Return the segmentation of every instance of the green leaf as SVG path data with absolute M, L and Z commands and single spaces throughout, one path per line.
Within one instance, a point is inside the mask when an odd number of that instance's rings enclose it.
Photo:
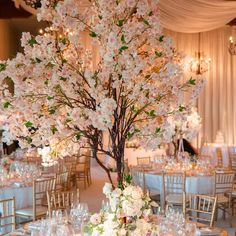
M 28 41 L 29 44 L 32 48 L 34 44 L 38 44 L 38 43 L 35 38 L 36 37 L 31 36 L 33 37 L 29 40 Z
M 67 40 L 68 39 L 64 38 L 62 39 L 61 40 L 62 44 L 66 45 L 67 41 Z
M 123 33 L 121 37 L 121 41 L 124 45 L 125 43 L 125 37 Z
M 180 105 L 179 107 L 179 111 L 182 112 L 187 109 L 185 107 Z
M 67 124 L 68 123 L 72 121 L 72 119 L 68 118 L 66 120 Z
M 163 55 L 162 52 L 156 51 L 155 50 L 155 54 L 157 57 L 161 57 Z
M 54 135 L 58 130 L 54 125 L 51 129 L 51 130 L 53 134 Z
M 5 70 L 6 68 L 6 64 L 0 63 L 0 72 Z
M 55 114 L 55 110 L 56 111 L 54 108 L 49 108 L 48 111 L 50 114 Z
M 80 140 L 81 136 L 81 134 L 79 133 L 77 134 L 76 134 L 75 138 L 76 136 L 76 140 Z
M 129 184 L 133 183 L 132 182 L 132 176 L 129 174 L 124 173 L 123 177 L 125 182 L 127 182 Z
M 50 101 L 51 100 L 55 97 L 52 96 L 48 96 L 47 99 L 48 100 Z
M 123 53 L 121 52 L 125 50 L 128 49 L 128 46 L 124 45 L 119 49 L 120 53 Z
M 122 180 L 119 180 L 118 183 L 118 188 L 123 189 L 123 184 Z
M 99 19 L 100 19 L 104 18 L 100 15 L 98 15 Z
M 66 59 L 62 59 L 62 64 L 68 63 L 67 62 L 67 60 Z
M 162 34 L 159 38 L 159 41 L 162 42 L 163 42 L 165 36 L 163 35 Z
M 150 117 L 155 117 L 156 116 L 155 111 L 156 110 L 152 110 L 149 112 L 144 112 Z
M 29 121 L 25 122 L 24 125 L 28 128 L 32 127 L 33 125 L 33 123 Z
M 68 78 L 60 76 L 59 79 L 59 80 L 66 81 Z
M 128 140 L 132 138 L 134 134 L 133 132 L 131 133 L 132 132 L 128 132 L 127 135 Z
M 196 79 L 194 79 L 191 77 L 188 82 L 189 82 L 190 85 L 196 85 Z
M 49 82 L 47 78 L 44 82 L 45 85 L 48 85 L 48 81 Z
M 8 76 L 4 78 L 4 80 L 10 82 L 11 81 L 12 83 L 12 78 Z
M 161 129 L 161 127 L 160 129 L 159 127 L 155 129 L 155 133 L 157 134 L 160 133 Z
M 124 19 L 120 20 L 119 20 L 117 25 L 120 27 L 122 27 L 124 23 Z
M 97 35 L 94 31 L 91 31 L 89 35 L 94 38 L 98 36 Z
M 8 101 L 4 103 L 3 106 L 4 108 L 8 108 L 13 105 Z
M 32 138 L 28 136 L 27 138 L 26 136 L 26 140 L 28 144 L 31 144 L 32 142 Z
M 144 19 L 143 21 L 145 23 L 143 24 L 150 25 L 148 21 Z

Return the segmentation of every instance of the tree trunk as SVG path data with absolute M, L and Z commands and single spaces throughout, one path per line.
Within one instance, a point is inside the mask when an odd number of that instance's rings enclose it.
M 118 183 L 122 182 L 123 181 L 124 167 L 124 155 L 125 141 L 121 141 L 118 145 L 115 157 L 116 158 L 117 172 L 117 177 Z
M 97 163 L 104 169 L 107 174 L 109 180 L 113 187 L 114 187 L 113 181 L 110 174 L 110 170 L 104 166 L 104 165 L 99 159 L 97 154 L 98 150 L 97 152 L 97 147 L 98 146 L 95 145 L 91 146 L 92 150 L 92 157 L 96 159 Z

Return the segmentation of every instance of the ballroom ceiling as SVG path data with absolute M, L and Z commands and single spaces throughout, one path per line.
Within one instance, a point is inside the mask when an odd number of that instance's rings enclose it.
M 31 16 L 31 13 L 28 12 L 21 8 L 17 9 L 15 6 L 14 2 L 11 0 L 1 0 L 0 3 L 0 19 L 18 18 L 27 18 Z

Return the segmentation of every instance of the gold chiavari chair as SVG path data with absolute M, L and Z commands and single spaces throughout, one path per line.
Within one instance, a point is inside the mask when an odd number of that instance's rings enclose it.
M 69 209 L 74 205 L 79 202 L 79 189 L 74 189 L 76 190 L 64 191 L 48 191 L 47 194 L 48 209 L 49 217 L 51 218 L 53 209 L 54 210 L 65 209 Z
M 232 195 L 234 179 L 234 175 L 236 175 L 232 172 L 227 172 L 221 173 L 215 172 L 214 177 L 214 196 L 217 196 L 217 209 L 221 209 L 223 211 L 223 215 L 225 219 L 225 215 L 226 211 L 229 215 L 231 215 L 229 211 L 226 210 L 230 209 L 230 207 Z M 217 218 L 217 213 L 216 216 Z
M 56 174 L 56 189 L 60 189 L 65 190 L 68 188 L 69 172 L 67 171 L 59 173 Z
M 75 173 L 76 175 L 76 182 L 79 181 L 83 181 L 84 183 L 84 188 L 85 188 L 91 184 L 91 179 L 90 162 L 90 156 L 80 156 L 80 157 L 76 165 L 76 169 Z
M 50 179 L 36 180 L 33 182 L 33 206 L 30 206 L 22 209 L 16 210 L 16 216 L 23 218 L 31 219 L 32 217 L 33 221 L 34 221 L 45 216 L 48 210 L 48 207 L 44 205 L 44 203 L 47 197 L 46 196 L 46 192 L 49 191 L 55 190 L 55 183 L 56 179 L 54 178 Z
M 235 182 L 233 186 L 232 197 L 232 216 L 234 216 L 234 212 L 236 207 L 236 184 Z
M 229 152 L 230 165 L 232 170 L 232 171 L 236 172 L 236 153 Z
M 16 223 L 15 204 L 15 197 L 12 197 L 14 198 L 0 200 L 0 235 L 4 235 L 13 231 L 16 227 Z
M 219 167 L 223 167 L 223 163 L 222 150 L 221 148 L 216 148 L 217 163 L 218 168 Z
M 162 184 L 164 199 L 165 209 L 169 207 L 170 206 L 183 206 L 184 202 L 185 187 L 185 183 L 186 179 L 185 173 L 163 173 L 162 180 Z
M 150 157 L 137 157 L 137 165 L 139 166 L 150 165 L 151 159 Z
M 216 208 L 217 199 L 216 195 L 215 197 L 205 195 L 195 194 L 190 194 L 192 195 L 188 195 L 187 202 L 185 198 L 185 203 L 183 209 L 183 211 L 187 220 L 201 223 L 209 225 L 211 227 L 213 227 Z M 186 197 L 185 193 L 183 197 Z

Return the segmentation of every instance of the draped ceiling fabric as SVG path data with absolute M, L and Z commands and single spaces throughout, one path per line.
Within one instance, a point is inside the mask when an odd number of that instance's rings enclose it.
M 194 33 L 198 32 L 209 31 L 221 27 L 225 25 L 236 17 L 236 1 L 218 0 L 159 0 L 159 4 L 161 15 L 161 22 L 164 27 L 173 31 L 188 33 Z

